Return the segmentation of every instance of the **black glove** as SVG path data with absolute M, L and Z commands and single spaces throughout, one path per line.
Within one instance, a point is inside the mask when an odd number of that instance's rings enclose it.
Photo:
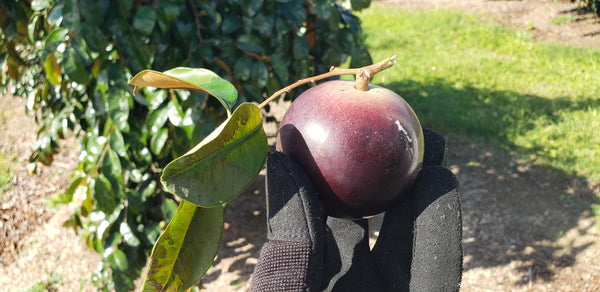
M 326 217 L 321 212 L 316 192 L 306 174 L 288 156 L 277 152 L 269 155 L 267 163 L 267 213 L 268 241 L 264 244 L 251 282 L 251 291 L 455 291 L 459 289 L 462 274 L 461 217 L 458 183 L 454 174 L 443 166 L 445 157 L 445 142 L 442 136 L 433 131 L 424 129 L 425 143 L 424 166 L 411 192 L 403 199 L 386 211 L 378 239 L 373 249 L 369 249 L 368 221 L 364 219 L 354 220 Z

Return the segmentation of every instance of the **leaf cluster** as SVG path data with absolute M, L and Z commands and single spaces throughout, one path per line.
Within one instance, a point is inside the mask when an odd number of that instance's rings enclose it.
M 580 8 L 584 9 L 588 11 L 591 11 L 595 13 L 599 16 L 600 16 L 600 0 L 580 0 Z M 572 2 L 575 2 L 575 0 L 572 0 Z
M 103 261 L 92 278 L 99 289 L 130 290 L 154 243 L 176 212 L 179 200 L 160 185 L 160 174 L 167 163 L 184 154 L 228 117 L 220 102 L 204 93 L 145 88 L 134 93 L 128 82 L 134 75 L 146 68 L 161 71 L 180 66 L 210 69 L 233 84 L 239 93 L 237 103 L 256 101 L 297 79 L 327 71 L 330 66 L 350 61 L 352 67 L 359 67 L 372 62 L 361 38 L 360 22 L 351 9 L 336 1 L 248 0 L 209 1 L 205 0 L 6 0 L 0 2 L 0 92 L 21 96 L 26 99 L 26 110 L 35 117 L 40 126 L 30 159 L 32 172 L 39 163 L 50 164 L 59 148 L 62 136 L 73 131 L 79 138 L 81 152 L 77 172 L 65 195 L 80 208 L 67 223 L 77 229 L 88 245 L 102 255 Z M 349 1 L 356 8 L 366 8 L 370 1 Z

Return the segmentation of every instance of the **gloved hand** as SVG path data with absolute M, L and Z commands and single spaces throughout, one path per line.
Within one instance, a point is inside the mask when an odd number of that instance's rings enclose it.
M 462 228 L 458 182 L 454 174 L 445 167 L 445 139 L 433 130 L 424 129 L 425 145 L 424 166 L 411 192 L 387 211 L 375 246 L 370 251 L 367 219 L 354 220 L 326 217 L 321 212 L 316 192 L 302 169 L 287 156 L 278 152 L 269 155 L 267 163 L 267 213 L 268 241 L 263 245 L 251 284 L 251 291 L 459 291 L 462 273 L 462 250 L 461 246 Z

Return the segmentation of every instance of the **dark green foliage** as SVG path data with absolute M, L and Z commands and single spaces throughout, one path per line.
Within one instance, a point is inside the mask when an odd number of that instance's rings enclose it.
M 128 290 L 133 288 L 132 281 L 138 277 L 151 247 L 176 210 L 177 204 L 172 195 L 164 191 L 159 181 L 161 170 L 170 161 L 186 152 L 216 127 L 226 116 L 219 102 L 200 93 L 143 89 L 134 96 L 128 82 L 132 76 L 145 69 L 163 71 L 179 66 L 207 68 L 228 79 L 237 86 L 241 94 L 238 102 L 262 100 L 265 96 L 298 79 L 321 73 L 350 59 L 353 67 L 371 64 L 371 59 L 361 39 L 360 22 L 349 9 L 334 1 L 284 1 L 243 0 L 215 1 L 187 0 L 33 0 L 27 1 L 5 0 L 0 2 L 0 91 L 26 97 L 28 111 L 35 115 L 40 127 L 30 160 L 33 170 L 37 163 L 50 164 L 64 133 L 71 130 L 79 136 L 81 152 L 77 173 L 65 196 L 81 206 L 68 223 L 79 230 L 87 244 L 103 256 L 104 261 L 92 278 L 100 289 Z M 350 1 L 355 9 L 366 8 L 371 1 Z
M 580 7 L 584 8 L 586 10 L 594 12 L 599 16 L 600 16 L 600 0 L 580 0 Z M 575 2 L 575 0 L 572 0 L 572 2 Z

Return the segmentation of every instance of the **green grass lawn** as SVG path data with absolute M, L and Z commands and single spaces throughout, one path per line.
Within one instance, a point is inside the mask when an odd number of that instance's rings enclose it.
M 519 153 L 522 157 L 571 174 L 600 181 L 600 50 L 539 43 L 533 42 L 528 31 L 513 30 L 482 20 L 480 16 L 447 11 L 433 11 L 419 12 L 374 5 L 358 14 L 362 20 L 368 46 L 375 62 L 397 54 L 398 65 L 379 74 L 372 80 L 397 92 L 411 104 L 421 120 L 423 126 L 468 136 L 494 146 Z

